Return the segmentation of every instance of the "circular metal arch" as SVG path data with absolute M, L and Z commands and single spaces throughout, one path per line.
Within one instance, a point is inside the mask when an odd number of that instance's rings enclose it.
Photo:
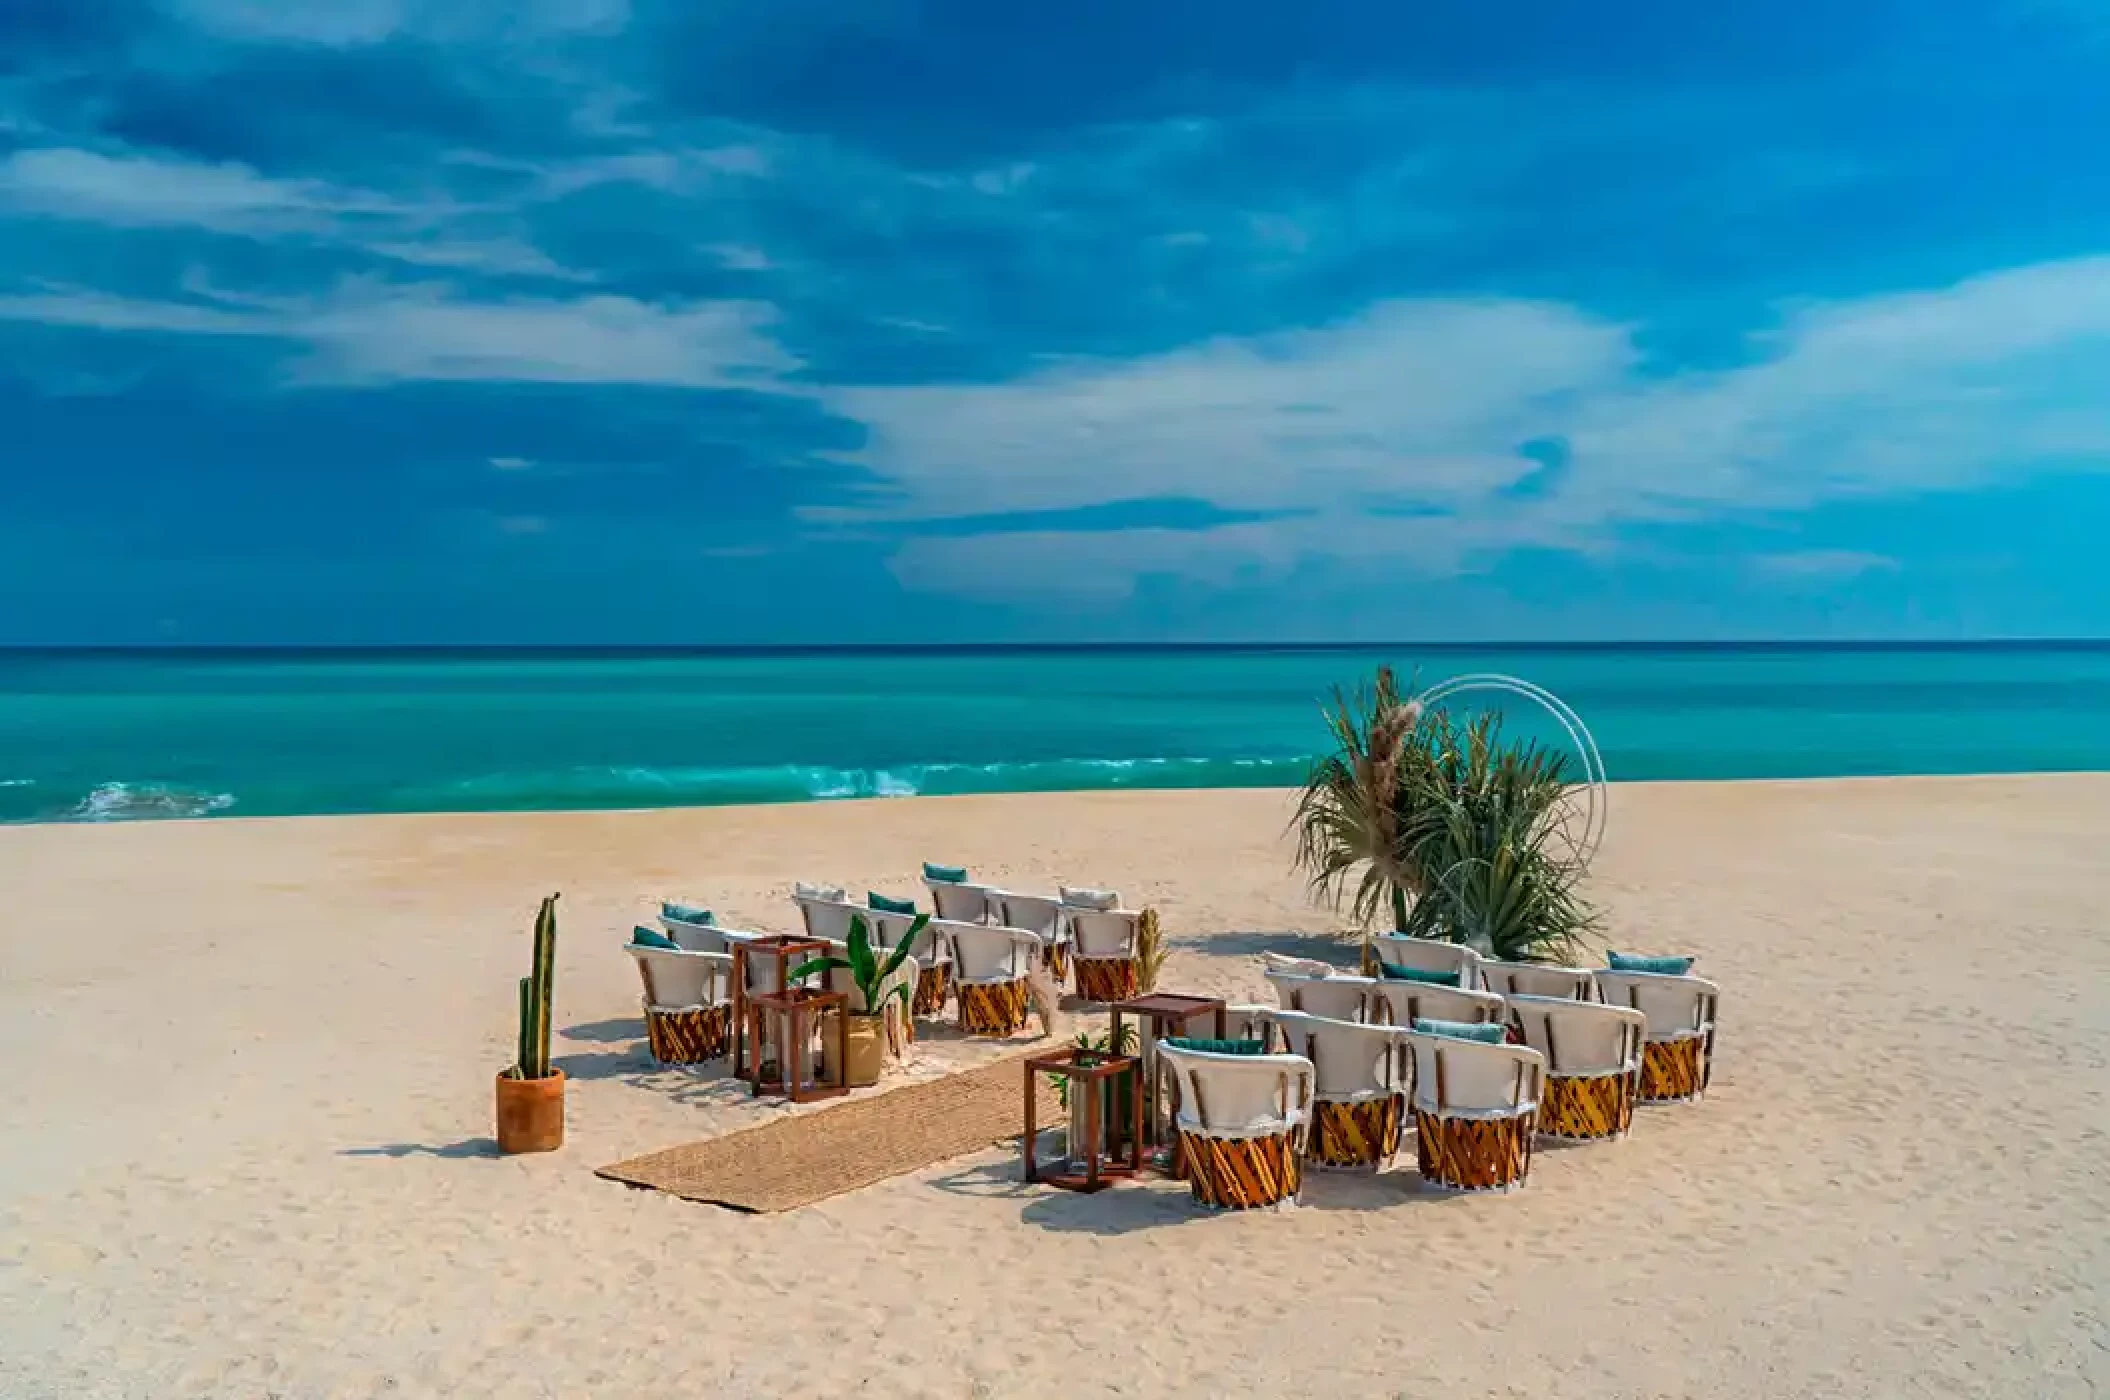
M 1598 746 L 1583 719 L 1558 696 L 1540 686 L 1516 677 L 1497 673 L 1474 673 L 1446 679 L 1418 696 L 1425 707 L 1434 707 L 1455 696 L 1490 691 L 1509 693 L 1532 701 L 1552 716 L 1566 734 L 1584 764 L 1586 792 L 1583 831 L 1580 840 L 1575 842 L 1576 856 L 1585 867 L 1592 861 L 1602 840 L 1610 804 L 1606 772 Z

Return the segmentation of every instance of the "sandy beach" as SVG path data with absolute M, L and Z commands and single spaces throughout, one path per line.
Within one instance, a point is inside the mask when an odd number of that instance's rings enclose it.
M 1540 1153 L 1526 1191 L 1499 1199 L 1424 1194 L 1408 1161 L 1381 1177 L 1315 1176 L 1297 1211 L 1204 1216 L 1169 1182 L 1080 1197 L 1020 1185 L 1015 1151 L 995 1149 L 780 1216 L 748 1217 L 595 1179 L 594 1167 L 781 1115 L 710 1072 L 655 1069 L 644 1051 L 636 974 L 620 946 L 657 897 L 693 896 L 739 927 L 791 928 L 793 878 L 910 893 L 925 858 L 1019 889 L 1090 882 L 1159 908 L 1177 947 L 1163 986 L 1267 1001 L 1262 950 L 1348 955 L 1287 864 L 1285 795 L 1268 791 L 1026 795 L 653 812 L 333 818 L 0 828 L 0 1397 L 96 1397 L 1007 1395 L 2095 1396 L 2110 1391 L 2110 863 L 2110 775 L 1619 787 L 1594 883 L 1614 946 L 1695 953 L 1725 991 L 1714 1091 L 1703 1105 L 1648 1111 L 1623 1145 Z M 572 1077 L 567 1148 L 534 1159 L 491 1156 L 491 1075 L 505 1063 L 536 900 L 562 890 L 556 1058 Z M 996 1054 L 985 1046 L 926 1043 L 912 1073 L 931 1076 Z

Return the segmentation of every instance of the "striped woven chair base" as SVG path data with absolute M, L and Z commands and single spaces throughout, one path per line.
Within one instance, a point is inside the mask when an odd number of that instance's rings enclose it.
M 940 962 L 920 969 L 913 997 L 912 1012 L 914 1016 L 934 1017 L 940 1014 L 952 989 L 952 967 L 950 963 Z
M 1415 1110 L 1418 1166 L 1423 1179 L 1432 1184 L 1459 1191 L 1500 1191 L 1522 1186 L 1528 1173 L 1536 1111 L 1501 1119 L 1442 1118 L 1419 1109 Z
M 1539 1111 L 1538 1130 L 1540 1135 L 1557 1140 L 1581 1142 L 1620 1139 L 1630 1132 L 1637 1094 L 1634 1075 L 1623 1073 L 1590 1077 L 1547 1076 Z
M 1041 957 L 1042 965 L 1049 970 L 1059 986 L 1069 976 L 1070 955 L 1066 945 L 1050 943 L 1043 947 Z
M 647 1007 L 645 1013 L 649 1047 L 655 1060 L 663 1064 L 691 1064 L 707 1062 L 725 1056 L 730 1050 L 732 1011 L 730 1004 L 677 1010 L 663 1010 Z
M 985 984 L 963 983 L 958 986 L 959 1026 L 963 1032 L 973 1035 L 1008 1036 L 1026 1026 L 1029 1010 L 1027 983 L 1023 979 L 1015 982 Z
M 1705 1041 L 1697 1035 L 1670 1041 L 1650 1041 L 1644 1045 L 1640 1081 L 1639 1099 L 1645 1103 L 1691 1102 L 1699 1097 L 1705 1085 Z
M 1331 1169 L 1374 1168 L 1397 1153 L 1402 1133 L 1405 1098 L 1399 1093 L 1355 1103 L 1316 1101 L 1309 1150 L 1310 1165 Z
M 1194 1201 L 1202 1206 L 1221 1209 L 1252 1209 L 1276 1205 L 1295 1199 L 1301 1187 L 1301 1158 L 1292 1134 L 1233 1139 L 1183 1132 L 1179 1133 L 1179 1153 Z
M 1085 1002 L 1110 1003 L 1134 999 L 1139 993 L 1139 975 L 1135 960 L 1122 958 L 1088 958 L 1079 955 L 1074 958 L 1076 995 Z

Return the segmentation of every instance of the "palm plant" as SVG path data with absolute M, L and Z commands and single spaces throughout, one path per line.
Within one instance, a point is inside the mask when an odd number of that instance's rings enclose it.
M 1366 929 L 1390 890 L 1394 927 L 1415 936 L 1463 942 L 1504 960 L 1540 961 L 1565 957 L 1597 918 L 1579 893 L 1584 864 L 1568 829 L 1573 783 L 1568 755 L 1530 741 L 1505 741 L 1499 715 L 1487 712 L 1462 725 L 1441 711 L 1426 714 L 1380 670 L 1376 686 L 1329 716 L 1338 751 L 1318 763 L 1299 807 L 1300 833 L 1297 864 L 1311 874 L 1314 891 L 1341 901 L 1355 875 L 1353 908 Z
M 1367 927 L 1389 902 L 1395 927 L 1405 924 L 1410 898 L 1421 889 L 1415 872 L 1404 862 L 1399 827 L 1402 761 L 1421 714 L 1420 703 L 1402 692 L 1390 667 L 1380 667 L 1373 684 L 1350 693 L 1335 688 L 1333 705 L 1323 713 L 1333 744 L 1332 751 L 1315 761 L 1291 822 L 1297 833 L 1296 866 L 1307 874 L 1313 896 L 1336 906 L 1348 901 L 1358 924 Z
M 898 996 L 905 1007 L 912 1003 L 912 993 L 906 982 L 887 987 L 887 982 L 907 959 L 914 940 L 930 921 L 928 913 L 919 913 L 894 949 L 888 953 L 882 944 L 875 949 L 863 915 L 852 914 L 846 942 L 847 957 L 828 955 L 808 960 L 787 974 L 787 984 L 830 971 L 847 970 L 862 997 L 863 1015 L 877 1017 L 884 1013 L 886 1000 Z

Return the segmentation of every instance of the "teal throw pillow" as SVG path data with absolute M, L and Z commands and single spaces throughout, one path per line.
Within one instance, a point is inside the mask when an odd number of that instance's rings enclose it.
M 1488 1044 L 1506 1043 L 1507 1027 L 1500 1023 L 1464 1023 L 1451 1021 L 1417 1019 L 1411 1024 L 1414 1032 Z
M 1613 971 L 1647 973 L 1677 976 L 1687 975 L 1696 960 L 1691 956 L 1646 956 L 1607 952 L 1608 968 Z
M 1461 985 L 1462 974 L 1459 970 L 1439 971 L 1408 967 L 1381 962 L 1380 965 L 1384 978 L 1392 980 L 1405 980 L 1424 984 L 1457 987 Z
M 938 883 L 963 884 L 968 880 L 967 868 L 936 865 L 926 862 L 922 865 L 924 877 L 927 881 Z
M 679 946 L 674 940 L 659 932 L 639 925 L 633 930 L 632 941 L 633 945 L 662 950 L 679 951 Z
M 710 926 L 715 925 L 715 916 L 711 910 L 679 903 L 662 902 L 662 917 L 670 921 L 695 925 Z
M 1246 1055 L 1258 1055 L 1264 1053 L 1265 1047 L 1262 1041 L 1255 1039 L 1221 1039 L 1178 1037 L 1167 1037 L 1159 1043 L 1176 1049 L 1221 1054 Z
M 891 898 L 868 890 L 868 907 L 874 911 L 905 915 L 914 915 L 917 911 L 913 901 Z

